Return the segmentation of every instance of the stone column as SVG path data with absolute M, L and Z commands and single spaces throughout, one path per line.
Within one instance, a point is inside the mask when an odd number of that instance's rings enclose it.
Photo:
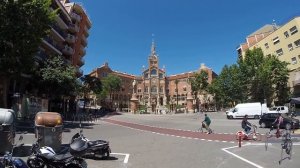
M 138 100 L 135 93 L 133 94 L 132 95 L 132 96 L 130 100 L 130 108 L 132 113 L 135 114 L 137 112 L 138 106 Z
M 191 92 L 188 92 L 187 99 L 187 110 L 189 113 L 193 113 L 194 112 L 193 107 L 193 99 L 195 98 L 192 97 Z

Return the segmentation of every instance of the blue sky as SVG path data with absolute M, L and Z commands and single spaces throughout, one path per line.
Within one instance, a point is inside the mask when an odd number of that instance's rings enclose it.
M 110 67 L 114 70 L 136 75 L 140 75 L 143 65 L 148 66 L 148 62 L 153 33 L 156 44 L 161 68 L 164 64 L 168 75 L 181 73 L 198 69 L 201 63 L 211 68 L 218 74 L 220 73 L 225 64 L 230 65 L 236 63 L 237 58 L 236 47 L 245 41 L 245 37 L 266 24 L 271 24 L 273 20 L 279 25 L 286 22 L 293 16 L 300 15 L 300 0 L 76 0 L 73 2 L 81 2 L 86 10 L 92 22 L 92 26 L 88 40 L 87 54 L 84 58 L 86 63 L 82 68 L 85 75 L 100 66 L 105 62 L 108 62 Z

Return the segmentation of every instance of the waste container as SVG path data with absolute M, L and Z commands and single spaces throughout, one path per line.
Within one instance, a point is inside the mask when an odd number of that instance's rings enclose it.
M 12 147 L 13 143 L 14 145 L 15 130 L 14 126 L 15 116 L 14 112 L 12 109 L 8 109 L 0 108 L 0 153 L 1 155 L 5 154 L 6 151 L 11 151 Z
M 35 134 L 36 138 L 42 138 L 39 142 L 40 147 L 44 146 L 48 146 L 52 148 L 55 152 L 59 152 L 61 148 L 62 138 L 63 127 L 62 122 L 62 118 L 60 114 L 56 112 L 38 112 L 35 117 Z

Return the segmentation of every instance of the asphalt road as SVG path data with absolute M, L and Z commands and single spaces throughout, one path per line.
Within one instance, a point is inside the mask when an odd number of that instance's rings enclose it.
M 211 128 L 214 130 L 214 134 L 208 135 L 197 131 L 205 115 L 197 113 L 193 114 L 155 115 L 136 115 L 124 113 L 121 115 L 115 115 L 108 118 L 103 118 L 91 124 L 84 124 L 84 133 L 90 140 L 99 139 L 109 140 L 112 151 L 111 157 L 103 159 L 87 159 L 88 167 L 91 168 L 158 168 L 226 168 L 238 167 L 249 168 L 274 168 L 278 167 L 293 168 L 300 166 L 300 160 L 297 160 L 300 156 L 298 137 L 293 138 L 294 143 L 291 160 L 287 159 L 283 161 L 281 165 L 277 164 L 280 159 L 281 150 L 280 139 L 272 139 L 267 151 L 265 150 L 264 141 L 244 141 L 241 148 L 237 147 L 238 143 L 235 139 L 235 133 L 241 129 L 241 120 L 228 120 L 224 113 L 208 113 L 212 120 Z M 63 134 L 63 143 L 67 145 L 71 138 L 79 129 L 71 127 L 67 125 Z M 24 134 L 23 143 L 30 145 L 35 139 L 33 134 Z M 257 131 L 263 134 L 269 130 L 260 128 Z M 258 120 L 250 120 L 250 122 L 258 125 Z

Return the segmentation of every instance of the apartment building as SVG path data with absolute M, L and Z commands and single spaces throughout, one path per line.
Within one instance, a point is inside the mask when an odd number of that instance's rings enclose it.
M 68 0 L 60 0 L 61 2 L 64 6 L 68 13 L 71 18 L 70 28 L 72 32 L 66 36 L 66 41 L 69 42 L 74 51 L 71 60 L 72 64 L 76 67 L 77 71 L 80 76 L 82 75 L 82 71 L 79 68 L 85 64 L 84 58 L 83 58 L 86 54 L 86 49 L 85 49 L 88 44 L 87 38 L 89 37 L 89 29 L 91 28 L 92 24 L 82 4 L 71 2 Z
M 283 25 L 278 26 L 274 24 L 272 25 L 266 25 L 264 26 L 247 37 L 245 43 L 241 44 L 237 47 L 237 52 L 240 59 L 244 57 L 246 50 L 256 48 L 261 48 L 265 55 L 274 55 L 278 56 L 279 60 L 289 62 L 288 68 L 291 70 L 289 78 L 289 82 L 288 84 L 292 91 L 295 97 L 300 97 L 300 31 L 300 17 L 298 16 L 291 19 Z
M 89 35 L 88 31 L 91 27 L 91 22 L 87 15 L 87 14 L 82 5 L 76 3 L 72 3 L 67 0 L 53 0 L 49 8 L 54 11 L 57 11 L 57 17 L 55 17 L 55 20 L 51 27 L 50 33 L 45 37 L 43 39 L 35 58 L 38 63 L 43 63 L 51 55 L 58 55 L 62 57 L 65 63 L 74 66 L 77 70 L 77 77 L 83 76 L 83 72 L 79 68 L 84 65 L 84 57 L 86 53 L 85 48 L 87 45 L 87 38 Z M 27 93 L 21 93 L 19 102 L 20 110 L 23 114 L 27 110 L 29 115 L 32 115 L 39 111 L 48 111 L 48 100 L 45 96 L 34 93 Z M 69 103 L 69 100 L 64 100 L 64 102 L 59 102 L 51 103 L 55 106 L 63 106 L 60 104 L 65 104 Z M 66 107 L 64 110 L 65 111 L 69 110 Z
M 42 44 L 36 58 L 40 61 L 44 61 L 49 55 L 59 55 L 63 57 L 65 63 L 69 64 L 75 67 L 77 71 L 77 76 L 79 77 L 83 75 L 83 71 L 79 68 L 84 65 L 84 57 L 86 53 L 85 47 L 87 46 L 87 38 L 89 35 L 89 30 L 91 27 L 91 22 L 87 14 L 82 5 L 76 3 L 72 3 L 68 0 L 52 0 L 52 3 L 50 7 L 53 10 L 57 10 L 58 12 L 54 24 L 51 25 L 51 31 L 49 35 L 42 40 Z
M 105 78 L 109 74 L 113 74 L 120 77 L 122 81 L 122 86 L 121 90 L 117 93 L 113 93 L 113 97 L 114 105 L 121 109 L 125 108 L 129 108 L 130 100 L 132 96 L 134 88 L 135 90 L 136 96 L 138 100 L 138 104 L 146 107 L 148 112 L 152 112 L 155 113 L 161 110 L 165 110 L 167 106 L 172 109 L 175 109 L 175 106 L 180 105 L 184 110 L 187 105 L 187 99 L 188 95 L 191 91 L 191 86 L 188 80 L 193 77 L 195 72 L 206 71 L 208 74 L 208 82 L 211 83 L 213 79 L 217 76 L 215 72 L 211 69 L 202 64 L 199 69 L 191 72 L 187 72 L 179 74 L 168 76 L 166 74 L 166 68 L 159 68 L 159 59 L 154 42 L 152 42 L 151 51 L 148 57 L 148 67 L 143 67 L 142 71 L 142 75 L 133 75 L 115 71 L 110 68 L 107 63 L 96 69 L 92 71 L 89 75 L 97 77 L 101 79 Z M 203 107 L 212 107 L 214 103 L 213 96 L 208 94 L 201 94 L 199 93 L 198 97 L 199 101 Z M 133 85 L 134 80 L 136 84 L 135 89 Z M 196 100 L 194 99 L 193 103 L 196 104 Z

